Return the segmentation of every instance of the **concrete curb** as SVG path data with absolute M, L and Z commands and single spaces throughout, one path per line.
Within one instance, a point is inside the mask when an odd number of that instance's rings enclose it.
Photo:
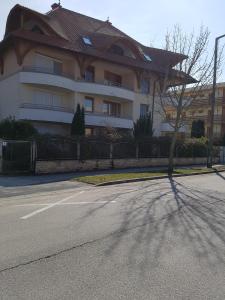
M 128 179 L 112 181 L 102 183 L 94 185 L 97 187 L 114 185 L 126 183 L 138 182 L 142 181 L 155 180 L 160 179 L 169 178 L 170 176 L 166 175 L 164 175 L 160 176 L 148 177 L 138 178 Z M 211 174 L 211 173 L 224 172 L 225 170 L 225 169 L 220 169 L 222 170 L 216 170 L 201 172 L 197 172 L 190 174 L 176 174 L 172 175 L 171 177 L 183 177 L 200 175 Z

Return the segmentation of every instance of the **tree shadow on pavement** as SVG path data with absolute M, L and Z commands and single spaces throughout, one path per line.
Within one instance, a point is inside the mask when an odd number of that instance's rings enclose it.
M 109 246 L 105 252 L 107 257 L 119 250 L 124 241 L 127 246 L 127 256 L 131 264 L 134 263 L 138 264 L 142 273 L 144 272 L 149 261 L 157 265 L 160 261 L 161 255 L 177 249 L 181 249 L 185 252 L 189 249 L 197 259 L 206 261 L 209 265 L 213 266 L 218 263 L 225 263 L 225 199 L 223 194 L 213 192 L 209 190 L 188 186 L 171 177 L 166 181 L 158 181 L 157 185 L 153 188 L 149 183 L 144 185 L 140 190 L 124 202 L 122 209 L 122 220 L 119 228 L 111 237 Z

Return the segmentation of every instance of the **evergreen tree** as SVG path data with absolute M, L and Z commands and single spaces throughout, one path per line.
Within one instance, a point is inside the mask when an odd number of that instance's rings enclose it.
M 152 137 L 153 133 L 152 122 L 151 114 L 149 113 L 143 116 L 139 116 L 141 117 L 134 123 L 133 133 L 135 138 L 150 137 Z
M 85 133 L 85 119 L 84 108 L 81 109 L 80 104 L 78 104 L 76 110 L 76 111 L 73 118 L 71 126 L 71 135 L 74 136 L 83 136 Z
M 205 136 L 205 134 L 204 121 L 200 120 L 196 121 L 194 121 L 192 122 L 191 135 L 192 138 L 200 138 Z

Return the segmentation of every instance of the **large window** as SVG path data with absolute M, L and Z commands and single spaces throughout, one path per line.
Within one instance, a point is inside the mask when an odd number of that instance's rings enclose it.
M 62 95 L 38 90 L 33 92 L 33 99 L 32 103 L 36 106 L 42 108 L 40 107 L 58 108 L 63 108 L 63 99 Z
M 122 82 L 122 77 L 120 75 L 107 71 L 104 72 L 105 84 L 115 86 L 121 86 Z
M 115 116 L 119 117 L 120 115 L 121 109 L 121 105 L 118 103 L 106 101 L 104 101 L 103 106 L 103 113 L 104 113 L 110 116 Z
M 146 104 L 141 104 L 140 107 L 140 116 L 146 116 L 148 114 L 149 110 L 149 106 Z
M 150 83 L 148 79 L 142 79 L 140 85 L 140 90 L 142 94 L 149 94 L 150 90 Z
M 87 112 L 93 112 L 94 110 L 94 99 L 90 97 L 85 97 L 84 105 L 86 113 Z
M 61 61 L 48 57 L 43 55 L 37 54 L 35 58 L 35 68 L 39 71 L 43 72 L 47 72 L 53 74 L 61 75 L 63 71 L 63 65 Z
M 95 70 L 93 66 L 89 66 L 85 71 L 84 77 L 85 81 L 87 81 L 94 82 L 95 80 Z

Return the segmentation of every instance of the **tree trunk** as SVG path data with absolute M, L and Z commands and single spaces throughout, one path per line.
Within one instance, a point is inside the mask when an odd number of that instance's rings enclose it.
M 174 132 L 172 139 L 171 145 L 170 148 L 169 160 L 168 165 L 168 173 L 170 176 L 173 172 L 174 168 L 174 153 L 177 137 L 177 132 Z
M 181 117 L 182 107 L 182 100 L 183 94 L 181 94 L 181 96 L 179 100 L 178 108 L 177 109 L 177 113 L 174 130 L 171 143 L 170 150 L 168 166 L 168 173 L 170 176 L 173 172 L 174 168 L 174 152 L 176 144 L 177 138 L 177 134 L 179 130 Z

